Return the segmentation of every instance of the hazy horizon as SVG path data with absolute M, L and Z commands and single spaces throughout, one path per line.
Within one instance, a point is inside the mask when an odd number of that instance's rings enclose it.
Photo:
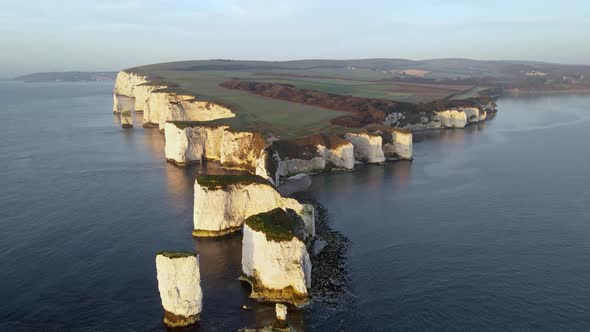
M 590 16 L 584 9 L 587 5 L 581 1 L 568 1 L 540 6 L 534 1 L 475 3 L 463 0 L 444 1 L 432 0 L 409 4 L 397 1 L 366 1 L 360 5 L 351 1 L 313 1 L 221 0 L 215 1 L 109 0 L 88 4 L 70 0 L 58 0 L 50 2 L 34 1 L 4 4 L 0 19 L 0 34 L 6 46 L 0 57 L 0 79 L 41 71 L 113 71 L 145 64 L 189 60 L 220 58 L 258 60 L 393 58 L 413 59 L 462 58 L 481 60 L 507 60 L 536 61 L 567 64 L 589 64 L 590 51 L 585 39 L 590 30 Z

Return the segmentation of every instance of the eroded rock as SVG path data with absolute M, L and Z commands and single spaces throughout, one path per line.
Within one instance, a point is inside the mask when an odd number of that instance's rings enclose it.
M 164 318 L 164 322 L 167 326 L 174 327 L 190 326 L 197 323 L 200 319 L 200 314 L 202 310 L 202 293 L 200 283 L 199 259 L 195 253 L 185 252 L 159 252 L 156 257 L 156 262 L 158 285 L 160 295 L 165 312 Z
M 299 306 L 309 301 L 308 290 L 311 285 L 311 264 L 305 241 L 305 226 L 303 221 L 294 211 L 277 208 L 271 211 L 251 216 L 245 220 L 242 247 L 242 280 L 247 281 L 252 287 L 251 297 L 262 301 L 284 302 Z
M 382 140 L 381 136 L 377 134 L 361 133 L 347 133 L 344 138 L 353 144 L 354 148 L 354 156 L 356 160 L 364 162 L 373 163 L 381 163 L 385 161 L 385 157 L 382 146 Z
M 315 232 L 313 207 L 302 205 L 295 199 L 283 197 L 271 184 L 262 178 L 252 175 L 199 175 L 195 181 L 194 192 L 194 228 L 193 235 L 203 237 L 224 235 L 241 229 L 244 220 L 250 216 L 277 208 L 294 210 L 299 214 L 310 233 L 305 237 L 312 237 Z

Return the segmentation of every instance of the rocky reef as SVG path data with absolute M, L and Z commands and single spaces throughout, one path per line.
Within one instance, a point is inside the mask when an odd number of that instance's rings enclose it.
M 159 252 L 156 256 L 156 263 L 158 287 L 163 307 L 165 311 L 164 322 L 167 326 L 174 327 L 178 327 L 189 326 L 195 324 L 199 321 L 202 308 L 202 292 L 200 284 L 200 278 L 199 261 L 198 257 L 195 253 L 187 252 L 167 252 Z
M 253 175 L 199 175 L 195 181 L 194 190 L 194 226 L 193 235 L 201 237 L 221 236 L 241 229 L 245 219 L 256 214 L 270 211 L 277 208 L 294 210 L 303 220 L 307 234 L 312 237 L 315 232 L 313 207 L 301 204 L 296 199 L 282 197 L 272 184 L 260 177 Z
M 289 209 L 285 210 L 278 208 L 273 210 L 251 216 L 245 220 L 242 244 L 242 275 L 241 280 L 247 281 L 252 287 L 251 297 L 259 300 L 290 303 L 296 306 L 305 305 L 309 300 L 308 290 L 311 286 L 311 263 L 309 254 L 306 247 L 306 239 L 309 235 L 306 231 L 304 222 L 295 211 Z

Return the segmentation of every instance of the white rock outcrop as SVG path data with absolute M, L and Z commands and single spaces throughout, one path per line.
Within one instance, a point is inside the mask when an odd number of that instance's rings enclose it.
M 134 88 L 135 108 L 136 112 L 146 112 L 149 108 L 149 102 L 153 92 L 157 90 L 166 88 L 167 86 L 163 85 L 159 85 L 147 83 L 139 85 Z M 144 124 L 151 124 L 155 127 L 158 123 L 157 121 L 152 123 L 151 121 L 147 122 L 144 118 Z M 150 117 L 147 118 L 151 120 Z
M 202 308 L 202 292 L 200 284 L 200 277 L 199 260 L 197 255 L 193 253 L 183 252 L 159 252 L 156 257 L 156 263 L 158 287 L 163 307 L 165 311 L 164 322 L 167 326 L 173 327 L 177 327 L 193 325 L 199 321 Z
M 203 124 L 195 125 L 186 125 L 182 123 L 167 122 L 165 128 L 165 155 L 167 160 L 178 165 L 186 165 L 195 162 L 201 162 L 203 159 L 216 160 L 221 160 L 221 150 L 224 132 L 229 126 L 220 126 Z
M 385 158 L 382 146 L 382 138 L 378 134 L 360 133 L 348 133 L 345 135 L 345 139 L 351 142 L 354 147 L 354 155 L 356 160 L 364 162 L 373 163 L 381 163 L 385 161 Z
M 201 122 L 210 121 L 218 119 L 234 117 L 235 115 L 232 111 L 227 108 L 217 104 L 205 101 L 197 101 L 194 96 L 157 91 L 152 94 L 149 104 L 150 111 L 153 112 L 153 117 L 156 124 L 157 122 L 161 131 L 165 130 L 165 123 L 169 121 L 194 121 Z
M 287 307 L 286 305 L 281 303 L 277 303 L 275 306 L 275 311 L 276 319 L 281 322 L 286 322 L 287 318 Z
M 433 112 L 420 112 L 414 121 L 409 121 L 404 113 L 398 112 L 392 112 L 385 117 L 383 124 L 396 128 L 407 129 L 432 129 L 441 128 L 441 122 L 440 118 L 437 113 Z
M 320 172 L 329 169 L 352 169 L 354 166 L 354 155 L 352 143 L 336 136 L 322 135 L 318 135 L 320 134 L 291 140 L 279 141 L 273 143 L 272 148 L 278 153 L 280 161 L 278 168 L 279 175 L 284 177 L 302 173 L 310 174 Z
M 308 159 L 284 159 L 280 161 L 279 166 L 279 175 L 284 177 L 285 176 L 290 176 L 294 174 L 306 173 L 309 174 L 318 172 L 323 171 L 326 167 L 326 158 L 323 156 L 319 156 Z
M 119 99 L 117 95 L 115 94 L 113 94 L 113 113 L 119 113 L 122 111 L 122 107 L 119 101 Z
M 382 136 L 383 140 L 383 151 L 387 160 L 409 160 L 413 159 L 413 142 L 412 133 L 409 131 L 405 131 L 397 129 L 391 129 L 383 132 Z
M 276 151 L 272 149 L 266 148 L 258 159 L 255 174 L 256 175 L 261 177 L 272 183 L 277 188 L 279 184 L 279 174 L 278 170 L 280 161 L 280 157 Z
M 133 117 L 132 112 L 127 110 L 123 110 L 120 115 L 122 127 L 125 128 L 132 128 L 133 126 Z
M 318 146 L 318 150 L 323 154 L 327 165 L 333 167 L 333 168 L 350 170 L 354 168 L 354 148 L 352 143 L 348 143 L 340 145 L 327 147 L 322 145 L 323 146 Z
M 454 109 L 449 109 L 451 110 L 446 110 L 438 113 L 441 120 L 442 127 L 447 128 L 464 128 L 467 123 L 467 117 L 465 112 Z
M 314 215 L 313 207 L 301 204 L 295 199 L 283 197 L 270 183 L 255 175 L 205 175 L 197 177 L 194 187 L 194 226 L 193 235 L 203 237 L 224 235 L 238 230 L 242 227 L 244 220 L 250 216 L 272 210 L 276 208 L 291 209 L 297 212 L 303 220 L 307 230 L 309 230 L 308 237 L 315 235 Z
M 266 142 L 264 138 L 260 133 L 254 132 L 244 132 L 227 129 L 223 133 L 220 152 L 220 162 L 224 167 L 245 170 L 255 173 L 258 161 L 266 146 Z
M 242 245 L 242 280 L 248 281 L 252 287 L 251 297 L 259 300 L 290 303 L 299 306 L 309 302 L 308 290 L 311 286 L 311 261 L 304 240 L 297 234 L 303 226 L 301 221 L 294 218 L 286 218 L 288 212 L 279 209 L 248 218 L 244 226 Z
M 119 95 L 123 95 L 129 97 L 135 97 L 135 87 L 141 84 L 147 83 L 149 80 L 147 76 L 134 73 L 126 71 L 120 71 L 117 75 L 116 79 L 113 93 Z
M 480 110 L 476 107 L 462 107 L 464 108 L 459 108 L 459 111 L 461 111 L 465 113 L 467 121 L 467 123 L 475 123 L 480 121 Z

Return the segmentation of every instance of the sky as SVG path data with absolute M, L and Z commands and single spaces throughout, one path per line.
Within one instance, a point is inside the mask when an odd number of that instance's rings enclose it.
M 455 57 L 478 59 L 529 60 L 590 65 L 590 5 L 587 1 L 501 0 L 416 0 L 412 1 L 348 0 L 104 0 L 0 0 L 0 78 L 40 71 L 114 71 L 144 64 L 184 60 L 220 58 L 229 59 L 283 60 L 319 58 L 342 59 L 365 58 L 394 58 L 423 59 Z

